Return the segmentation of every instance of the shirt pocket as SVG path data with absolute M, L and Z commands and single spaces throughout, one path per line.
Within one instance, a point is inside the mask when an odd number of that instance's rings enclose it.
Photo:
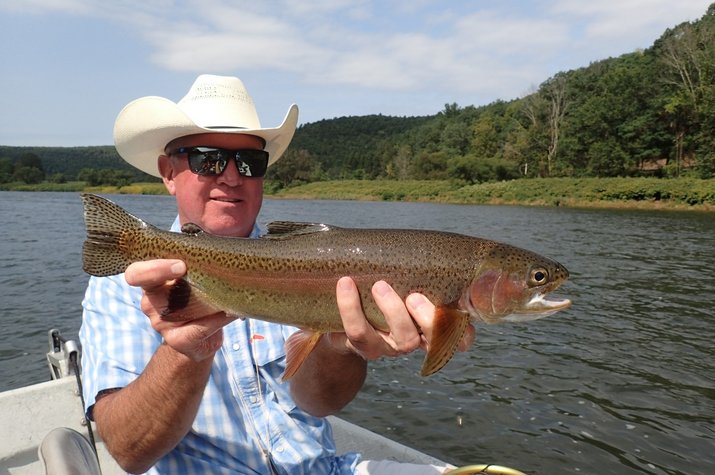
M 253 349 L 253 357 L 267 383 L 266 399 L 277 404 L 287 413 L 293 412 L 296 406 L 291 396 L 289 383 L 282 380 L 286 362 L 285 343 L 286 338 L 295 330 L 290 328 L 258 321 L 254 321 L 251 328 L 252 332 L 251 338 Z

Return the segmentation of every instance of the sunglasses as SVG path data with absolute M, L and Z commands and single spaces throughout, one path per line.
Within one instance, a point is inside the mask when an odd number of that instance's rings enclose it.
M 235 159 L 239 175 L 249 177 L 264 177 L 268 166 L 269 154 L 266 150 L 244 149 L 233 150 L 199 146 L 195 147 L 186 147 L 178 148 L 170 154 L 187 154 L 190 170 L 197 175 L 206 176 L 219 176 L 224 172 L 231 158 Z

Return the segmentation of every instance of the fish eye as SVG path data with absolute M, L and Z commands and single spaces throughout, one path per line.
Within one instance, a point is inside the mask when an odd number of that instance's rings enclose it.
M 543 285 L 548 281 L 549 275 L 547 270 L 543 268 L 536 268 L 531 270 L 530 275 L 530 285 Z

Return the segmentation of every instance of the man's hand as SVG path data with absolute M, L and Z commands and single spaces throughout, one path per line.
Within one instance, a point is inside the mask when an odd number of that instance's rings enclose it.
M 172 322 L 162 319 L 162 311 L 167 308 L 169 291 L 177 279 L 183 277 L 186 272 L 186 265 L 182 260 L 163 259 L 132 263 L 126 270 L 125 279 L 129 285 L 141 287 L 144 291 L 141 303 L 142 310 L 149 318 L 154 329 L 161 334 L 166 344 L 175 350 L 196 361 L 212 358 L 221 346 L 223 339 L 222 327 L 234 320 L 222 312 L 217 313 L 208 307 L 203 312 L 199 307 L 196 311 L 196 318 L 178 322 Z
M 338 306 L 345 330 L 345 334 L 335 333 L 330 335 L 331 343 L 337 347 L 341 345 L 369 360 L 376 359 L 383 356 L 398 356 L 420 348 L 427 350 L 432 337 L 433 321 L 435 307 L 424 295 L 415 293 L 408 296 L 405 302 L 385 281 L 377 281 L 372 288 L 372 296 L 385 317 L 389 328 L 388 332 L 377 330 L 369 324 L 363 312 L 357 287 L 351 278 L 343 277 L 338 281 L 336 293 Z M 474 341 L 475 331 L 473 326 L 469 324 L 467 331 L 458 348 L 459 351 L 466 351 Z
M 390 331 L 380 331 L 371 326 L 363 313 L 358 290 L 352 278 L 344 277 L 338 281 L 336 288 L 337 302 L 345 332 L 336 332 L 325 335 L 291 380 L 291 394 L 300 408 L 316 416 L 323 416 L 336 413 L 351 401 L 362 387 L 367 373 L 367 360 L 376 359 L 383 356 L 393 357 L 408 353 L 420 348 L 427 350 L 432 337 L 434 306 L 424 295 L 410 294 L 405 301 L 384 281 L 375 282 L 371 290 L 376 303 L 384 315 Z M 474 329 L 470 324 L 457 350 L 466 351 L 474 340 Z

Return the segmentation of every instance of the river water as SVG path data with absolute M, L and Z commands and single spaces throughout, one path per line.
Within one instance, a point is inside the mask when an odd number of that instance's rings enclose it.
M 395 227 L 441 229 L 505 241 L 553 257 L 571 270 L 571 280 L 557 294 L 574 300 L 573 308 L 539 321 L 491 326 L 477 325 L 477 340 L 470 352 L 458 354 L 442 371 L 426 379 L 418 376 L 422 355 L 371 362 L 369 379 L 359 397 L 341 414 L 346 418 L 392 438 L 458 464 L 491 463 L 510 466 L 530 473 L 707 474 L 715 469 L 715 213 L 660 212 L 440 205 L 436 204 L 266 200 L 260 219 L 262 223 L 275 219 L 324 222 L 357 227 Z M 84 237 L 80 199 L 76 193 L 40 193 L 0 192 L 0 212 L 3 228 L 0 251 L 0 391 L 46 380 L 47 329 L 59 328 L 67 338 L 75 338 L 80 324 L 80 303 L 87 278 L 81 270 L 81 243 Z M 153 224 L 166 227 L 174 218 L 175 208 L 171 197 L 117 195 L 109 198 Z

